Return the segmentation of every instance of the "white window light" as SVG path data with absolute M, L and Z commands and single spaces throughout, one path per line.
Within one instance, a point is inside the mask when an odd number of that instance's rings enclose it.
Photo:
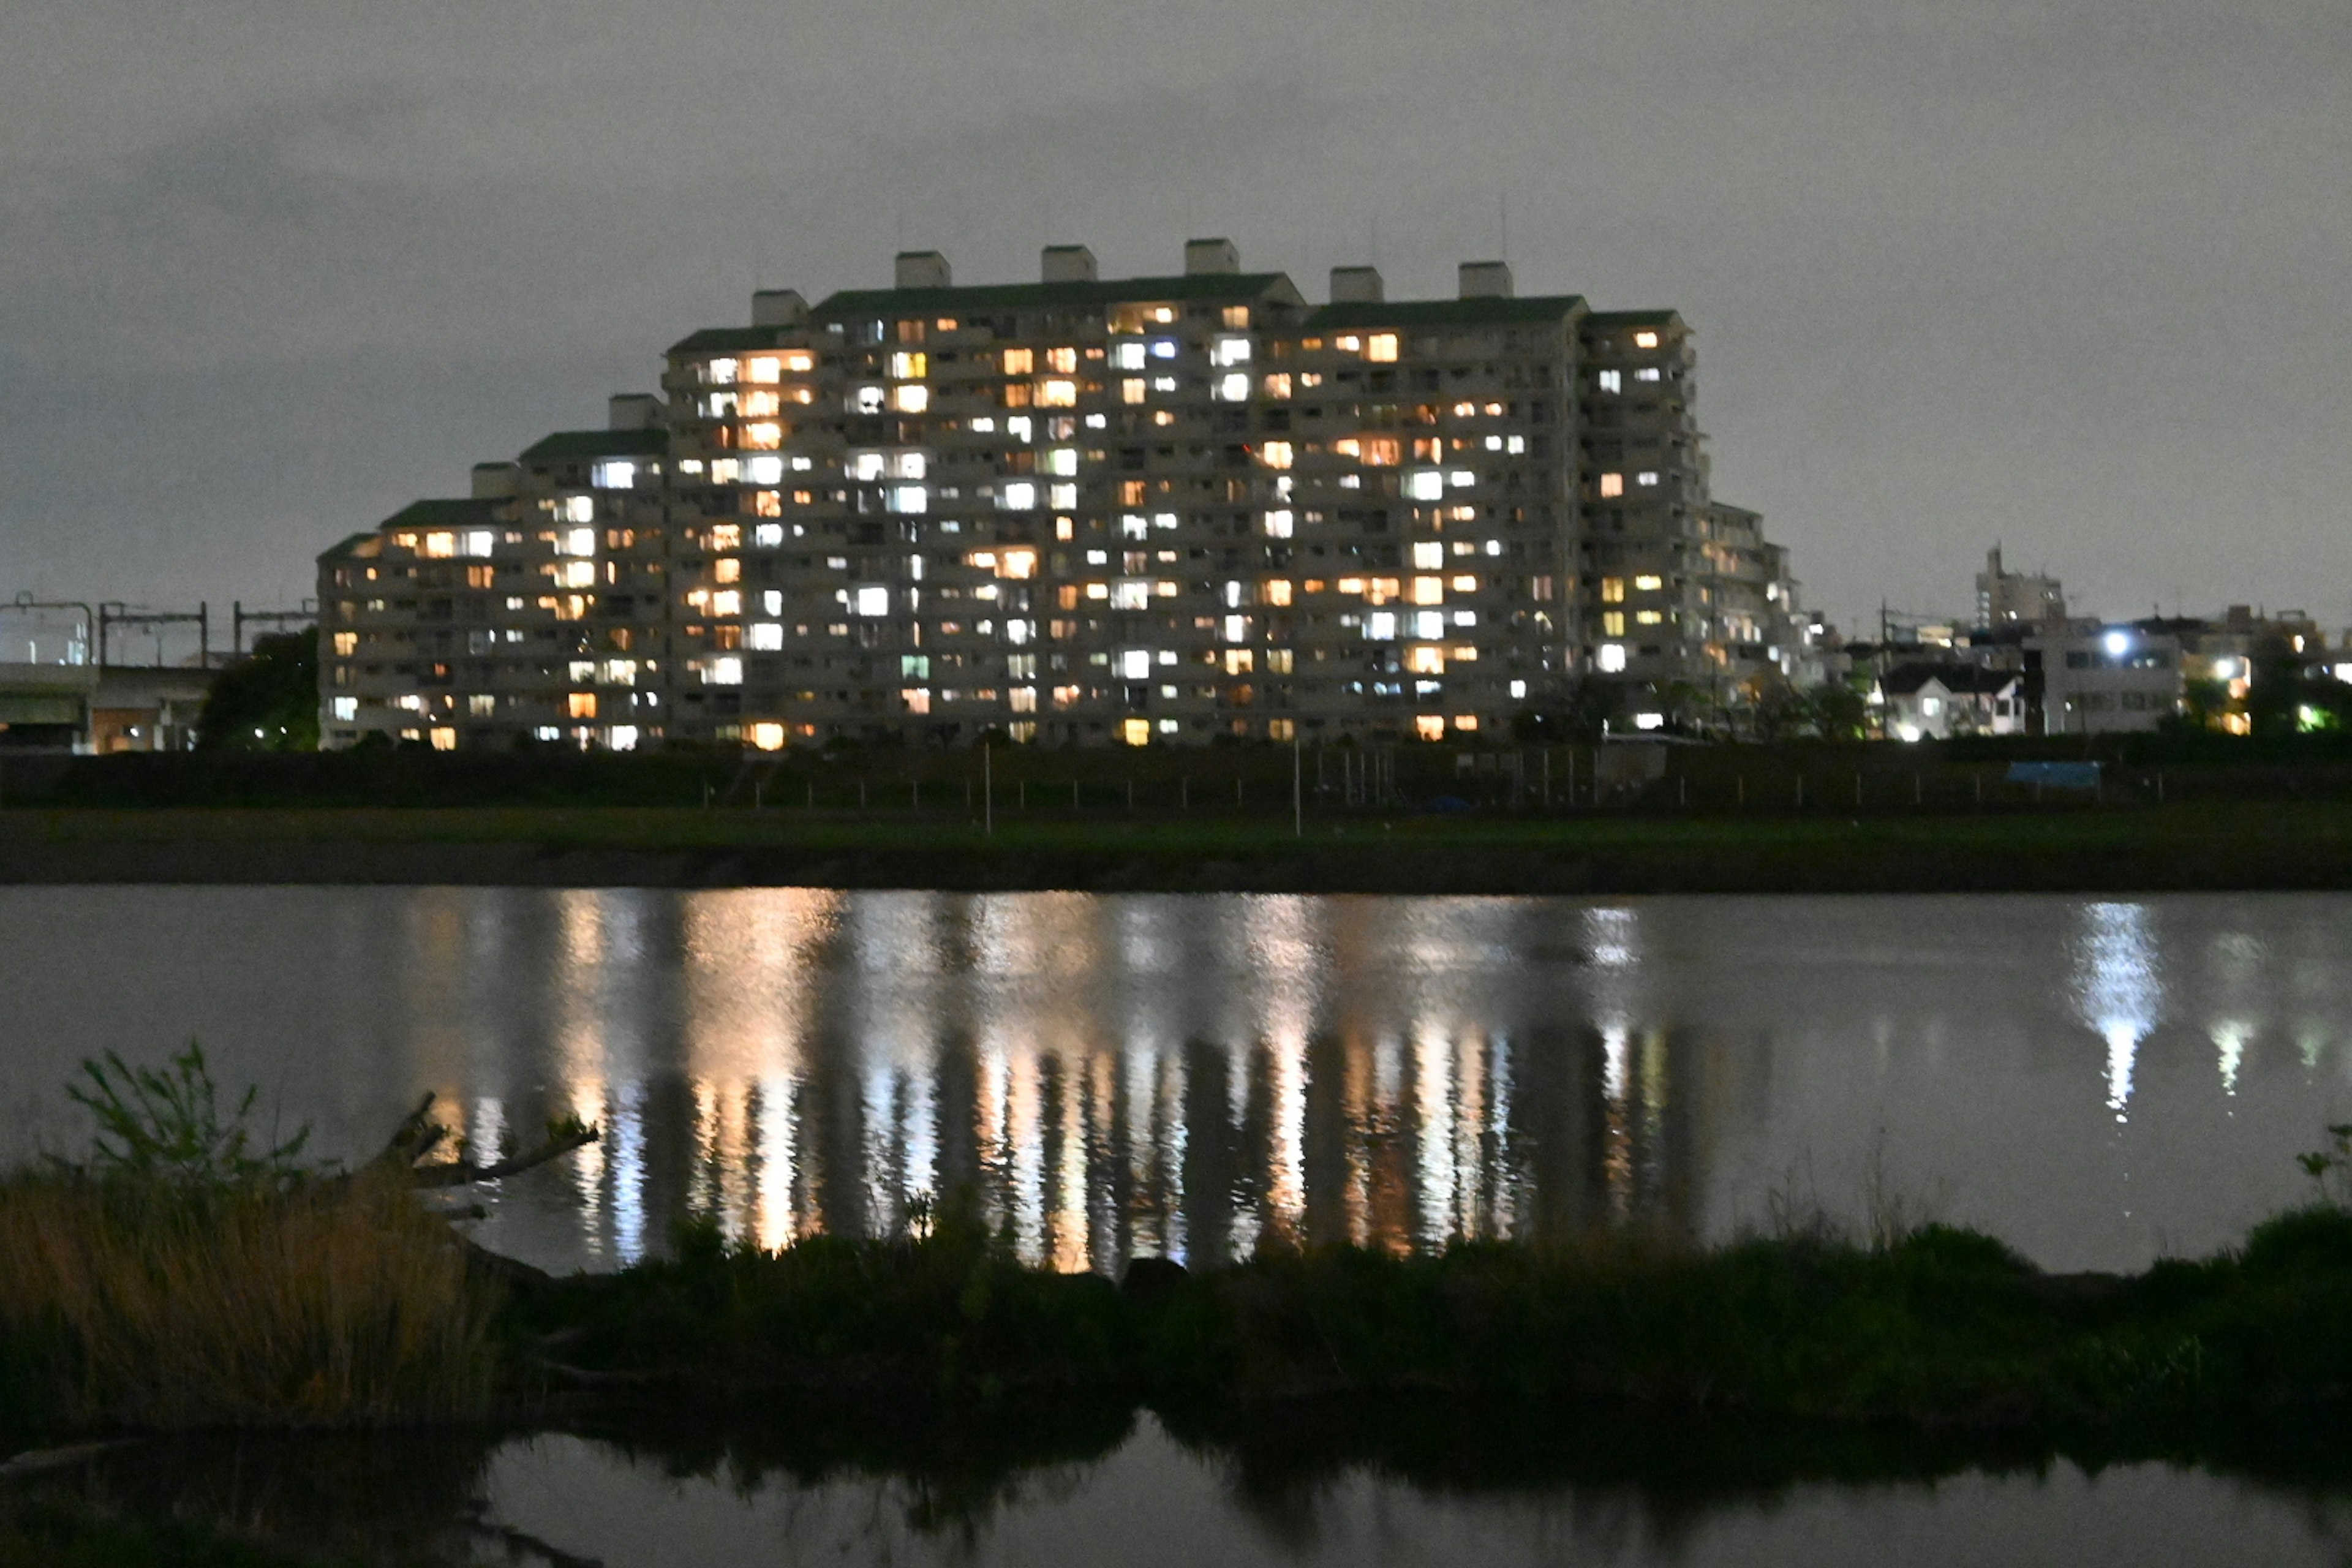
M 1048 506 L 1055 510 L 1066 511 L 1076 510 L 1077 504 L 1077 487 L 1073 483 L 1058 483 L 1049 487 Z
M 1151 379 L 1151 390 L 1156 393 L 1172 393 L 1178 390 L 1177 377 L 1170 376 L 1161 376 Z
M 1264 520 L 1265 532 L 1270 538 L 1286 539 L 1293 537 L 1294 528 L 1294 513 L 1288 510 L 1276 510 L 1265 512 Z
M 1162 339 L 1153 341 L 1150 346 L 1150 357 L 1166 360 L 1176 357 L 1178 346 L 1174 340 Z
M 1246 337 L 1222 337 L 1213 342 L 1211 353 L 1212 363 L 1221 368 L 1248 363 L 1251 357 L 1251 342 Z
M 775 651 L 783 646 L 783 629 L 781 624 L 768 622 L 751 624 L 747 629 L 748 645 L 756 651 Z
M 704 378 L 709 384 L 724 385 L 736 384 L 740 377 L 740 362 L 733 358 L 719 358 L 709 362 L 705 368 Z
M 1393 612 L 1377 611 L 1364 616 L 1364 634 L 1367 640 L 1393 641 L 1397 634 L 1397 616 Z
M 890 610 L 889 591 L 886 585 L 860 585 L 855 592 L 853 608 L 856 615 L 868 617 L 879 617 L 887 616 Z
M 1636 485 L 1646 487 L 1654 487 L 1660 483 L 1660 474 L 1656 471 L 1639 471 L 1636 476 Z
M 918 514 L 926 512 L 928 509 L 928 490 L 923 485 L 901 485 L 890 489 L 887 493 L 888 510 L 898 513 Z
M 1230 402 L 1243 402 L 1248 400 L 1250 386 L 1250 377 L 1245 372 L 1234 372 L 1219 377 L 1213 383 L 1213 395 L 1216 400 Z
M 488 531 L 472 531 L 461 536 L 462 554 L 470 557 L 487 557 L 491 554 L 495 540 L 492 532 Z
M 743 679 L 743 666 L 740 657 L 727 656 L 714 658 L 706 663 L 703 669 L 704 683 L 708 685 L 740 686 Z
M 339 697 L 332 700 L 333 717 L 340 721 L 356 721 L 358 702 L 356 697 Z
M 1040 470 L 1049 475 L 1066 477 L 1075 476 L 1078 468 L 1078 452 L 1075 448 L 1056 447 L 1048 449 L 1041 454 Z
M 752 485 L 773 485 L 781 482 L 785 472 L 782 459 L 773 455 L 751 457 L 743 465 L 743 471 Z
M 1446 617 L 1443 610 L 1423 610 L 1413 613 L 1413 637 L 1425 641 L 1442 638 L 1444 635 Z
M 1472 470 L 1457 469 L 1450 472 L 1448 479 L 1450 485 L 1455 488 L 1468 488 L 1475 485 L 1476 476 Z
M 1615 643 L 1605 643 L 1599 647 L 1597 659 L 1598 667 L 1604 673 L 1622 672 L 1626 668 L 1627 658 L 1625 646 Z
M 780 590 L 766 590 L 761 596 L 761 604 L 765 613 L 771 616 L 778 616 L 782 614 L 783 595 Z
M 1654 711 L 1638 712 L 1633 716 L 1635 728 L 1640 731 L 1653 731 L 1662 729 L 1666 721 L 1664 713 Z
M 1229 643 L 1237 644 L 1246 641 L 1248 635 L 1247 617 L 1237 615 L 1224 616 L 1223 626 L 1223 640 Z
M 1151 655 L 1149 649 L 1130 649 L 1122 651 L 1120 658 L 1121 678 L 1130 680 L 1143 680 L 1150 679 Z
M 1146 347 L 1140 341 L 1118 343 L 1113 350 L 1113 363 L 1117 368 L 1125 371 L 1137 371 L 1144 368 L 1146 361 Z
M 1003 485 L 999 489 L 996 499 L 998 509 L 1012 510 L 1026 510 L 1035 508 L 1037 487 L 1032 483 L 1017 481 Z
M 598 489 L 633 489 L 638 467 L 634 461 L 607 458 L 595 463 L 592 469 L 592 483 Z
M 1436 500 L 1443 498 L 1444 491 L 1444 476 L 1439 470 L 1431 469 L 1414 471 L 1408 474 L 1406 480 L 1407 498 L 1416 500 Z
M 1008 437 L 1027 445 L 1033 438 L 1034 422 L 1030 416 L 1009 416 L 1005 423 L 1005 432 Z
M 1661 379 L 1661 372 L 1656 366 L 1639 368 L 1635 374 L 1635 381 L 1644 383 L 1658 383 Z
M 1622 373 L 1614 368 L 1598 372 L 1597 381 L 1600 390 L 1612 394 L 1622 393 Z
M 595 548 L 595 531 L 591 528 L 574 528 L 559 532 L 555 546 L 558 553 L 582 557 L 593 555 Z
M 594 519 L 594 502 L 593 497 L 583 495 L 575 495 L 564 499 L 562 507 L 562 514 L 564 521 L 572 522 L 589 522 Z
M 1508 693 L 1513 700 L 1524 700 L 1528 693 L 1528 682 L 1522 679 L 1509 681 Z
M 781 545 L 783 541 L 783 526 L 780 523 L 767 522 L 755 524 L 753 531 L 753 542 L 755 547 L 771 548 Z

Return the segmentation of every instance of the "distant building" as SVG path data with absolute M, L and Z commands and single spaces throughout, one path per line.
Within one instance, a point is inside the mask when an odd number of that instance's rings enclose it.
M 773 749 L 847 742 L 1143 743 L 1486 736 L 1589 677 L 1638 722 L 1694 701 L 1715 716 L 1753 699 L 1759 676 L 1807 668 L 1795 584 L 1756 515 L 1716 501 L 1696 412 L 1693 334 L 1675 311 L 1594 312 L 1580 296 L 1518 297 L 1501 262 L 1465 263 L 1457 298 L 1390 301 L 1373 268 L 1335 268 L 1328 303 L 1310 303 L 1283 273 L 1244 273 L 1229 242 L 1193 240 L 1180 275 L 1103 280 L 1085 247 L 1049 247 L 1037 282 L 958 288 L 936 252 L 899 256 L 893 288 L 838 293 L 812 306 L 788 289 L 755 295 L 750 325 L 699 331 L 669 348 L 660 396 L 615 399 L 608 430 L 562 433 L 478 474 L 471 498 L 419 502 L 320 556 L 322 743 L 347 746 L 372 733 L 451 749 L 537 741 L 620 749 L 669 738 Z
M 2023 673 L 1960 662 L 1914 661 L 1897 665 L 1876 682 L 1872 696 L 1885 737 L 1909 742 L 1973 735 L 2006 735 L 2024 732 L 2027 720 Z
M 2180 709 L 2184 681 L 2182 644 L 2179 632 L 2154 624 L 2105 623 L 2086 620 L 2049 625 L 2022 642 L 2030 721 L 2036 733 L 2082 734 L 2152 730 Z
M 2004 568 L 2001 548 L 1998 544 L 1989 552 L 1986 570 L 1977 575 L 1977 627 L 1990 629 L 2016 626 L 2034 626 L 2063 621 L 2067 617 L 2060 580 L 2044 574 L 2009 572 Z

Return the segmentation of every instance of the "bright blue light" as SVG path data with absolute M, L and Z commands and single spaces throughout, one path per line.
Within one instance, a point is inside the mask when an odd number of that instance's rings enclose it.
M 2131 640 L 2127 633 L 2119 630 L 2106 632 L 2103 640 L 2105 650 L 2111 657 L 2120 658 L 2128 651 Z

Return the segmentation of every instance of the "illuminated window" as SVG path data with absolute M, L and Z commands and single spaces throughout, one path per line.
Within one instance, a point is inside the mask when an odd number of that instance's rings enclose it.
M 705 684 L 740 686 L 743 679 L 743 666 L 740 658 L 724 657 L 709 660 L 704 667 L 703 677 Z
M 712 594 L 710 600 L 710 613 L 716 617 L 732 617 L 741 615 L 741 593 L 736 590 L 721 590 Z
M 1292 584 L 1284 578 L 1267 581 L 1264 588 L 1265 603 L 1278 607 L 1287 607 L 1292 602 Z
M 1262 444 L 1258 454 L 1260 461 L 1267 468 L 1279 470 L 1291 468 L 1294 459 L 1294 447 L 1288 441 L 1269 441 Z
M 1622 373 L 1614 368 L 1599 372 L 1596 379 L 1600 390 L 1612 395 L 1622 393 Z
M 1601 617 L 1603 635 L 1609 637 L 1622 637 L 1625 633 L 1625 614 L 1621 610 L 1605 611 Z
M 1148 744 L 1150 739 L 1151 728 L 1149 721 L 1141 718 L 1131 718 L 1122 721 L 1120 736 L 1123 742 L 1131 746 L 1143 746 Z
M 565 563 L 558 571 L 557 581 L 562 587 L 573 588 L 593 586 L 595 580 L 595 568 L 593 563 L 585 561 Z
M 854 594 L 854 612 L 861 616 L 875 617 L 886 616 L 889 612 L 889 590 L 877 584 L 858 587 Z
M 702 377 L 707 384 L 721 385 L 732 384 L 738 382 L 740 375 L 740 362 L 732 358 L 717 358 L 703 365 Z
M 1033 351 L 1024 348 L 1005 350 L 1003 356 L 1003 373 L 1008 376 L 1025 375 L 1034 373 L 1034 362 Z
M 575 692 L 568 695 L 568 716 L 574 719 L 593 719 L 597 713 L 597 699 L 595 694 L 587 692 Z
M 333 650 L 339 657 L 349 657 L 355 654 L 358 644 L 358 633 L 351 631 L 341 631 L 333 634 Z
M 1415 718 L 1415 731 L 1417 738 L 1430 742 L 1443 741 L 1446 721 L 1442 715 L 1422 715 Z
M 1122 402 L 1127 405 L 1142 405 L 1147 399 L 1147 382 L 1141 378 L 1131 378 L 1121 381 L 1120 387 Z
M 1411 586 L 1411 603 L 1421 605 L 1441 605 L 1444 595 L 1443 579 L 1435 576 L 1418 576 L 1412 579 Z
M 1066 380 L 1046 380 L 1038 384 L 1036 405 L 1046 407 L 1075 407 L 1077 400 L 1077 390 L 1076 382 Z
M 1638 592 L 1656 592 L 1664 587 L 1663 577 L 1654 574 L 1639 574 L 1633 579 L 1633 586 Z
M 754 357 L 746 362 L 744 380 L 756 384 L 773 384 L 779 380 L 782 368 L 780 359 L 773 357 Z
M 1278 373 L 1266 375 L 1263 380 L 1262 386 L 1265 396 L 1274 400 L 1286 400 L 1292 396 L 1293 384 L 1291 375 L 1286 373 Z
M 1455 575 L 1451 581 L 1450 585 L 1452 591 L 1464 594 L 1475 592 L 1477 587 L 1477 580 L 1475 575 Z
M 1213 396 L 1219 401 L 1236 402 L 1246 401 L 1249 395 L 1250 377 L 1245 372 L 1235 372 L 1216 378 L 1212 384 Z
M 1622 497 L 1624 489 L 1622 474 L 1616 472 L 1604 472 L 1599 478 L 1599 495 L 1603 499 Z
M 1048 370 L 1066 374 L 1074 374 L 1076 367 L 1076 351 L 1070 347 L 1055 347 L 1045 352 Z
M 1444 478 L 1441 472 L 1433 469 L 1414 471 L 1406 476 L 1405 487 L 1408 499 L 1418 500 L 1435 500 L 1443 499 L 1444 489 Z
M 1656 331 L 1646 331 L 1635 332 L 1633 341 L 1636 347 L 1643 349 L 1655 349 L 1659 344 L 1659 335 Z
M 927 386 L 918 384 L 903 384 L 891 389 L 890 405 L 898 412 L 913 414 L 922 413 L 928 410 L 929 391 Z
M 1663 613 L 1655 610 L 1643 610 L 1636 613 L 1635 617 L 1636 624 L 1646 626 L 1655 626 L 1663 624 L 1664 619 Z
M 1433 675 L 1443 674 L 1444 669 L 1444 651 L 1441 647 L 1417 646 L 1408 649 L 1407 668 L 1413 673 Z
M 1378 363 L 1394 363 L 1399 357 L 1399 339 L 1395 333 L 1374 333 L 1365 340 L 1364 356 L 1367 361 Z
M 712 562 L 713 581 L 723 584 L 733 584 L 740 581 L 741 566 L 740 560 L 733 558 L 723 558 Z
M 1223 323 L 1228 330 L 1238 331 L 1246 330 L 1250 321 L 1250 309 L 1243 304 L 1224 307 L 1222 313 Z
M 1442 569 L 1444 563 L 1444 545 L 1439 542 L 1418 542 L 1412 546 L 1412 563 L 1417 570 L 1434 571 Z
M 772 450 L 781 447 L 782 437 L 782 426 L 773 422 L 760 422 L 744 426 L 742 433 L 742 445 L 747 450 Z
M 1642 471 L 1636 474 L 1636 485 L 1646 487 L 1654 487 L 1660 483 L 1660 474 L 1655 471 Z
M 1293 537 L 1294 514 L 1288 510 L 1267 510 L 1264 518 L 1264 529 L 1267 537 L 1284 539 Z
M 900 352 L 891 354 L 889 362 L 889 374 L 892 378 L 900 380 L 921 379 L 928 375 L 928 356 L 920 352 Z
M 1621 643 L 1605 643 L 1600 647 L 1598 655 L 1598 667 L 1604 673 L 1622 672 L 1626 667 L 1626 650 Z
M 1023 510 L 1034 509 L 1037 504 L 1036 485 L 1025 482 L 1012 482 L 1000 486 L 996 499 L 998 507 L 1003 510 Z
M 759 750 L 772 752 L 782 749 L 786 743 L 786 729 L 782 723 L 772 721 L 761 721 L 748 727 L 748 733 L 753 746 Z

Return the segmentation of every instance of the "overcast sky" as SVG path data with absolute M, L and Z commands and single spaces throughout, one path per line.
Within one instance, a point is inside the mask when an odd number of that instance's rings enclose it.
M 1453 264 L 1507 247 L 1522 292 L 1583 292 L 1599 309 L 1678 307 L 1699 333 L 1699 406 L 1721 498 L 1763 510 L 1815 604 L 1858 626 L 1878 606 L 1964 612 L 1986 546 L 2061 574 L 2076 606 L 2116 616 L 2254 600 L 2351 623 L 2352 9 L 2344 0 L 2051 4 L 1898 0 L 1595 4 L 1008 0 L 821 5 L 699 0 L 483 4 L 288 0 L 16 0 L 0 7 L 0 596 L 289 602 L 310 592 L 312 555 L 417 495 L 462 494 L 471 462 L 510 456 L 545 430 L 601 424 L 605 392 L 652 387 L 662 347 L 697 327 L 744 321 L 755 285 L 826 291 L 886 283 L 895 249 L 942 248 L 963 282 L 1031 279 L 1042 244 L 1088 242 L 1108 273 L 1177 270 L 1187 234 L 1222 234 L 1321 299 L 1327 268 L 1377 258 L 1393 297 L 1453 291 Z

